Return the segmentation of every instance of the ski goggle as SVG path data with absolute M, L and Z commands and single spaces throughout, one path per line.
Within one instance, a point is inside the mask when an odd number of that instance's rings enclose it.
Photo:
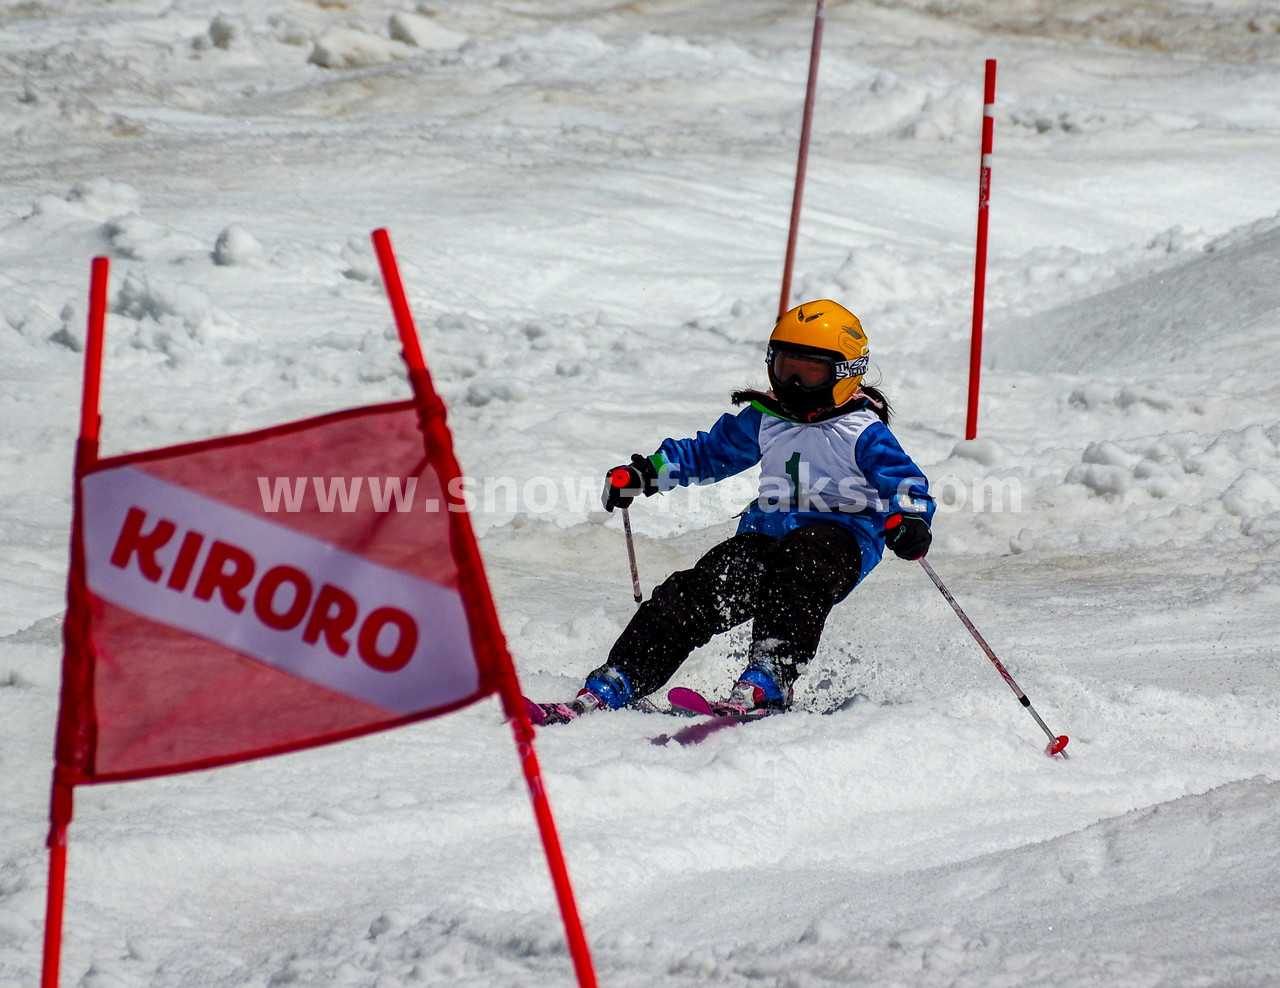
M 779 385 L 795 382 L 802 387 L 810 390 L 832 385 L 838 380 L 862 376 L 866 373 L 869 357 L 863 356 L 853 360 L 839 361 L 827 356 L 787 351 L 768 347 L 766 361 L 775 382 Z

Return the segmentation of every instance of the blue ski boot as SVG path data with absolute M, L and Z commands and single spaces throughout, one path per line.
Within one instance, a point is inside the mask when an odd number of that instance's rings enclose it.
M 629 705 L 634 699 L 634 693 L 627 675 L 613 667 L 603 667 L 590 675 L 574 700 L 569 703 L 537 703 L 526 699 L 530 719 L 537 726 L 566 723 L 584 714 L 600 709 L 617 709 Z
M 765 665 L 753 664 L 742 673 L 726 699 L 709 704 L 717 714 L 727 715 L 760 712 L 781 712 L 791 707 L 792 691 L 789 686 L 784 690 L 777 681 L 773 673 Z

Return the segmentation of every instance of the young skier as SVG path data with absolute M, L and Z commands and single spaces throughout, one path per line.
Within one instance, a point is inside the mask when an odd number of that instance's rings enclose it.
M 606 663 L 588 675 L 577 697 L 570 703 L 529 704 L 535 724 L 563 723 L 591 710 L 624 708 L 664 685 L 693 650 L 734 626 L 754 620 L 747 665 L 725 700 L 712 704 L 717 713 L 742 713 L 758 708 L 786 709 L 794 682 L 815 654 L 828 613 L 879 563 L 885 545 L 903 559 L 919 559 L 929 550 L 934 506 L 926 479 L 888 429 L 891 408 L 879 390 L 861 384 L 868 365 L 868 342 L 857 316 L 832 300 L 803 303 L 779 317 L 768 343 L 766 362 L 771 392 L 736 391 L 732 402 L 748 406 L 689 439 L 665 439 L 652 456 L 632 455 L 630 464 L 609 470 L 602 499 L 606 511 L 675 487 L 719 481 L 760 463 L 759 496 L 742 515 L 736 534 L 708 551 L 692 568 L 674 573 L 639 608 L 611 650 Z

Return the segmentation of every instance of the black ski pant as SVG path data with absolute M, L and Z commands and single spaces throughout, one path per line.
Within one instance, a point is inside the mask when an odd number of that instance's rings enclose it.
M 692 568 L 676 572 L 654 590 L 652 596 L 641 605 L 611 650 L 608 661 L 594 676 L 614 667 L 627 675 L 638 698 L 653 692 L 667 682 L 694 649 L 704 645 L 715 635 L 754 619 L 749 663 L 766 666 L 785 691 L 816 652 L 828 613 L 857 585 L 862 554 L 854 534 L 839 523 L 819 522 L 795 529 L 780 538 L 757 533 L 740 533 L 710 549 Z

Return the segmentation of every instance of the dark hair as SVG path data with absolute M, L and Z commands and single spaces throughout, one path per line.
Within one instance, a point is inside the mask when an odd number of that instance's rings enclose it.
M 860 396 L 867 398 L 865 406 L 875 413 L 887 427 L 893 414 L 893 406 L 881 390 L 875 386 L 864 385 L 860 387 Z M 771 394 L 753 390 L 739 390 L 731 393 L 731 401 L 735 406 L 755 401 L 761 401 L 772 410 L 777 406 L 777 399 Z M 829 412 L 818 418 L 830 417 Z
M 871 399 L 870 406 L 885 425 L 889 424 L 894 411 L 891 403 L 879 388 L 867 385 L 861 385 L 860 392 Z

